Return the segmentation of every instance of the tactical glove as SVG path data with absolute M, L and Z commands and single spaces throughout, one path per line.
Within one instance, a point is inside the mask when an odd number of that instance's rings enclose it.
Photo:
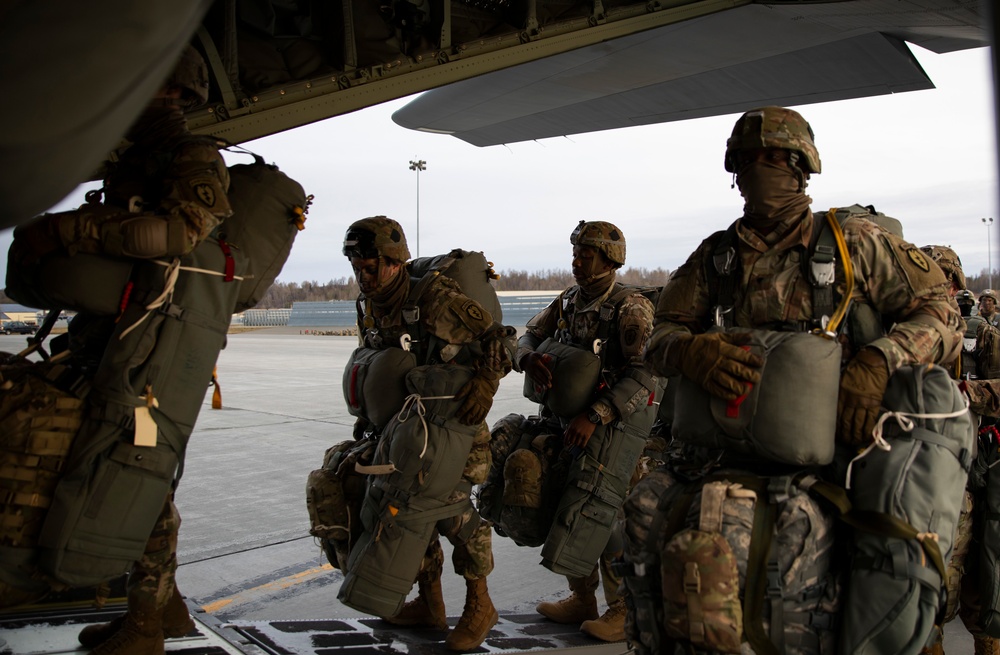
M 750 343 L 749 333 L 732 333 L 714 332 L 700 335 L 683 334 L 675 336 L 667 346 L 663 354 L 664 363 L 695 382 L 709 393 L 724 400 L 734 400 L 748 393 L 752 385 L 760 381 L 759 369 L 764 363 L 761 357 L 740 346 Z
M 463 401 L 456 416 L 461 423 L 468 425 L 474 425 L 484 421 L 492 405 L 494 395 L 498 389 L 500 376 L 496 371 L 483 367 L 461 388 L 455 396 L 455 401 Z
M 873 430 L 877 421 L 882 399 L 890 376 L 887 361 L 880 351 L 874 348 L 863 348 L 849 363 L 842 374 L 841 378 L 838 402 L 838 426 L 837 437 L 843 443 L 853 446 L 863 447 L 871 443 Z
M 552 387 L 552 371 L 549 367 L 553 359 L 551 355 L 532 352 L 522 358 L 521 363 L 522 370 L 530 378 L 537 388 L 544 389 L 548 389 Z

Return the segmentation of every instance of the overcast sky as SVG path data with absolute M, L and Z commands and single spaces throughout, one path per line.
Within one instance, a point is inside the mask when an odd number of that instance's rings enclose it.
M 623 129 L 486 148 L 476 147 L 446 135 L 420 133 L 396 126 L 389 117 L 407 101 L 403 99 L 244 144 L 300 182 L 316 199 L 279 281 L 326 281 L 352 274 L 340 251 L 344 231 L 353 220 L 382 213 L 403 223 L 414 257 L 417 253 L 417 174 L 409 169 L 409 160 L 424 159 L 428 168 L 419 177 L 419 254 L 432 255 L 457 247 L 483 251 L 499 270 L 570 268 L 569 234 L 580 219 L 611 221 L 623 229 L 628 243 L 627 266 L 676 269 L 705 236 L 726 226 L 741 214 L 742 200 L 723 167 L 724 146 L 737 115 Z M 856 203 L 869 204 L 903 222 L 906 239 L 919 245 L 950 244 L 959 254 L 969 274 L 987 267 L 987 230 L 980 218 L 998 218 L 991 231 L 993 266 L 1000 269 L 1000 234 L 989 57 L 986 49 L 939 55 L 911 46 L 937 88 L 932 90 L 797 107 L 813 127 L 824 170 L 808 186 L 815 210 Z M 84 201 L 80 188 L 55 209 L 71 209 Z M 5 271 L 10 231 L 0 233 L 0 260 Z M 250 160 L 226 154 L 230 164 Z

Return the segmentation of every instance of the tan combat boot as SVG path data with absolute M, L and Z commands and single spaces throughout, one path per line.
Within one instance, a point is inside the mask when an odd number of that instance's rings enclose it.
M 418 597 L 406 603 L 398 614 L 392 617 L 383 617 L 384 620 L 395 625 L 425 627 L 443 631 L 448 629 L 446 610 L 443 598 L 441 583 L 441 569 L 425 575 L 422 572 L 418 580 Z
M 1000 640 L 984 635 L 976 635 L 974 638 L 974 651 L 975 655 L 1000 655 Z
M 619 598 L 610 605 L 603 615 L 594 620 L 584 621 L 581 626 L 581 631 L 586 634 L 597 639 L 608 642 L 623 641 L 625 637 L 624 626 L 626 615 L 626 607 L 624 599 Z
M 563 624 L 580 624 L 585 621 L 597 619 L 599 616 L 595 594 L 598 581 L 598 573 L 596 568 L 590 576 L 579 578 L 568 578 L 569 584 L 572 594 L 568 597 L 556 602 L 541 602 L 536 607 L 536 611 L 550 620 Z
M 164 655 L 164 636 L 162 628 L 163 610 L 145 606 L 135 607 L 130 606 L 124 618 L 120 629 L 108 639 L 91 651 L 91 655 Z
M 445 640 L 446 647 L 450 650 L 458 652 L 465 652 L 479 647 L 483 642 L 491 629 L 498 621 L 499 616 L 488 593 L 486 577 L 473 580 L 466 580 L 467 592 L 466 602 L 459 622 Z
M 164 611 L 163 618 L 163 633 L 165 638 L 177 638 L 185 636 L 195 630 L 195 624 L 190 616 L 186 605 L 179 591 L 175 586 L 174 591 Z M 93 648 L 103 643 L 120 630 L 125 620 L 126 614 L 124 613 L 107 623 L 90 625 L 82 629 L 78 636 L 79 643 L 88 648 Z

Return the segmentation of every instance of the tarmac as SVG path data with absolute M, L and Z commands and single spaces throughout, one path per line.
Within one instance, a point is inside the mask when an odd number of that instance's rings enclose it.
M 357 345 L 356 337 L 318 335 L 305 328 L 268 328 L 229 335 L 217 367 L 223 408 L 211 409 L 212 389 L 207 386 L 204 404 L 188 446 L 185 468 L 175 498 L 182 517 L 178 556 L 177 585 L 190 602 L 221 621 L 361 619 L 365 616 L 339 602 L 336 597 L 344 576 L 330 566 L 309 531 L 304 485 L 309 472 L 321 467 L 325 449 L 352 437 L 354 418 L 347 412 L 342 390 L 343 372 L 350 353 Z M 496 568 L 488 579 L 490 594 L 501 615 L 538 616 L 533 609 L 539 601 L 557 599 L 567 594 L 565 579 L 540 566 L 539 548 L 519 548 L 512 541 L 493 535 Z M 502 381 L 487 422 L 491 425 L 508 413 L 530 414 L 537 408 L 522 396 L 523 375 L 513 372 Z M 443 540 L 447 558 L 443 586 L 449 616 L 459 616 L 464 602 L 464 581 L 450 569 L 450 546 Z M 945 651 L 950 654 L 973 652 L 973 640 L 958 620 L 946 625 Z M 17 352 L 24 343 L 24 337 L 0 335 L 0 351 Z

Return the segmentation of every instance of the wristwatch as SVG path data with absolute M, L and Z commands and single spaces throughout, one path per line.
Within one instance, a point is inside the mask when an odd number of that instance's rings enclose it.
M 602 425 L 602 418 L 600 414 L 594 409 L 590 409 L 588 416 L 589 421 L 595 425 Z

